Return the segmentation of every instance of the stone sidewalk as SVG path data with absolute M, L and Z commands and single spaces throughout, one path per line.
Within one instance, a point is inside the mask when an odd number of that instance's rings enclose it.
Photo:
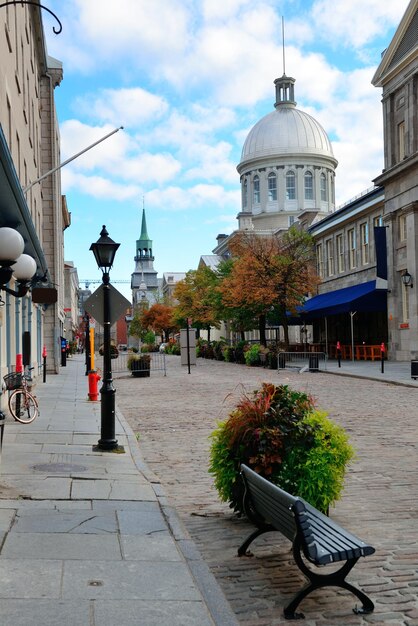
M 149 379 L 134 379 L 127 374 L 116 378 L 118 405 L 139 437 L 139 445 L 146 464 L 158 477 L 200 552 L 221 586 L 242 626 L 281 626 L 287 623 L 282 616 L 283 606 L 304 583 L 293 561 L 289 543 L 278 535 L 267 534 L 252 545 L 253 558 L 237 558 L 236 549 L 252 528 L 246 520 L 233 515 L 227 505 L 220 502 L 207 470 L 210 444 L 209 436 L 218 421 L 226 417 L 244 389 L 250 392 L 264 381 L 286 384 L 309 393 L 316 398 L 318 407 L 328 412 L 332 419 L 346 428 L 357 455 L 348 472 L 343 496 L 330 513 L 343 526 L 374 545 L 376 554 L 359 562 L 348 579 L 363 588 L 375 602 L 375 612 L 367 617 L 352 614 L 356 599 L 346 592 L 331 589 L 314 592 L 302 605 L 306 626 L 344 626 L 374 624 L 381 626 L 418 626 L 418 543 L 418 392 L 416 383 L 410 379 L 410 364 L 385 363 L 385 374 L 381 374 L 379 362 L 342 363 L 342 368 L 329 364 L 327 373 L 302 373 L 287 370 L 275 371 L 199 359 L 189 375 L 178 357 L 167 357 L 167 377 L 154 371 Z
M 116 428 L 118 441 L 126 449 L 124 454 L 92 452 L 100 434 L 100 403 L 87 402 L 87 382 L 83 357 L 77 356 L 69 360 L 58 376 L 48 376 L 46 383 L 39 382 L 36 388 L 41 414 L 31 425 L 17 424 L 9 417 L 6 423 L 1 462 L 0 501 L 0 626 L 138 626 L 236 626 L 237 621 L 217 583 L 165 495 L 158 478 L 148 470 L 141 457 L 137 441 L 121 413 L 117 412 Z

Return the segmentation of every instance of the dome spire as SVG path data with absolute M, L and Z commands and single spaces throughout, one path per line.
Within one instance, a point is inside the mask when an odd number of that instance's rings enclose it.
M 296 102 L 294 98 L 294 89 L 295 79 L 286 76 L 285 69 L 285 42 L 284 19 L 282 15 L 282 44 L 283 66 L 283 73 L 282 77 L 275 80 L 274 82 L 276 89 L 276 97 L 275 108 L 281 105 L 296 106 Z

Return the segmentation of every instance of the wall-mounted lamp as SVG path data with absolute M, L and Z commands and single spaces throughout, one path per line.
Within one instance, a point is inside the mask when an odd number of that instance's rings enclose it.
M 24 247 L 24 242 L 23 238 L 17 230 L 9 227 L 0 227 L 0 289 L 18 298 L 25 296 L 30 287 L 30 282 L 36 272 L 37 266 L 35 260 L 30 256 L 23 253 Z M 17 281 L 17 291 L 6 286 L 13 276 Z M 2 302 L 0 296 L 0 304 Z
M 407 268 L 401 276 L 402 282 L 405 287 L 413 287 L 412 277 L 409 273 Z

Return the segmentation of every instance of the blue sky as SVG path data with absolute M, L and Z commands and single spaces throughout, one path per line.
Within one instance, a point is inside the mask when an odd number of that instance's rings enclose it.
M 255 123 L 274 108 L 274 79 L 283 75 L 282 15 L 285 21 L 286 74 L 296 79 L 295 92 L 298 108 L 312 114 L 328 132 L 337 159 L 336 196 L 338 206 L 368 188 L 383 168 L 383 144 L 381 90 L 370 85 L 373 75 L 409 1 L 385 2 L 378 0 L 135 0 L 49 0 L 48 5 L 61 19 L 64 31 L 56 37 L 52 31 L 54 20 L 46 11 L 42 12 L 49 54 L 63 62 L 64 79 L 55 92 L 61 135 L 62 162 L 121 125 L 125 128 L 62 169 L 62 184 L 73 222 L 65 234 L 65 258 L 74 262 L 80 279 L 101 278 L 89 246 L 98 239 L 102 224 L 106 224 L 110 236 L 120 244 L 110 280 L 129 280 L 134 268 L 135 243 L 140 233 L 142 205 L 146 209 L 148 232 L 154 244 L 155 268 L 160 276 L 165 272 L 181 272 L 196 268 L 201 255 L 212 253 L 218 233 L 229 233 L 236 228 L 240 202 L 239 177 L 236 170 L 245 137 Z M 113 284 L 130 299 L 129 284 Z

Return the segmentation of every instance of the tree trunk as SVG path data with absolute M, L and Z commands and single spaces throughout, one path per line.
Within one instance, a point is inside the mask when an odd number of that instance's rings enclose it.
M 289 330 L 288 326 L 287 321 L 284 321 L 283 324 L 284 335 L 284 339 L 286 350 L 288 350 L 289 346 Z
M 266 338 L 266 317 L 264 314 L 259 316 L 259 328 L 260 340 L 260 344 L 266 347 L 267 343 Z

